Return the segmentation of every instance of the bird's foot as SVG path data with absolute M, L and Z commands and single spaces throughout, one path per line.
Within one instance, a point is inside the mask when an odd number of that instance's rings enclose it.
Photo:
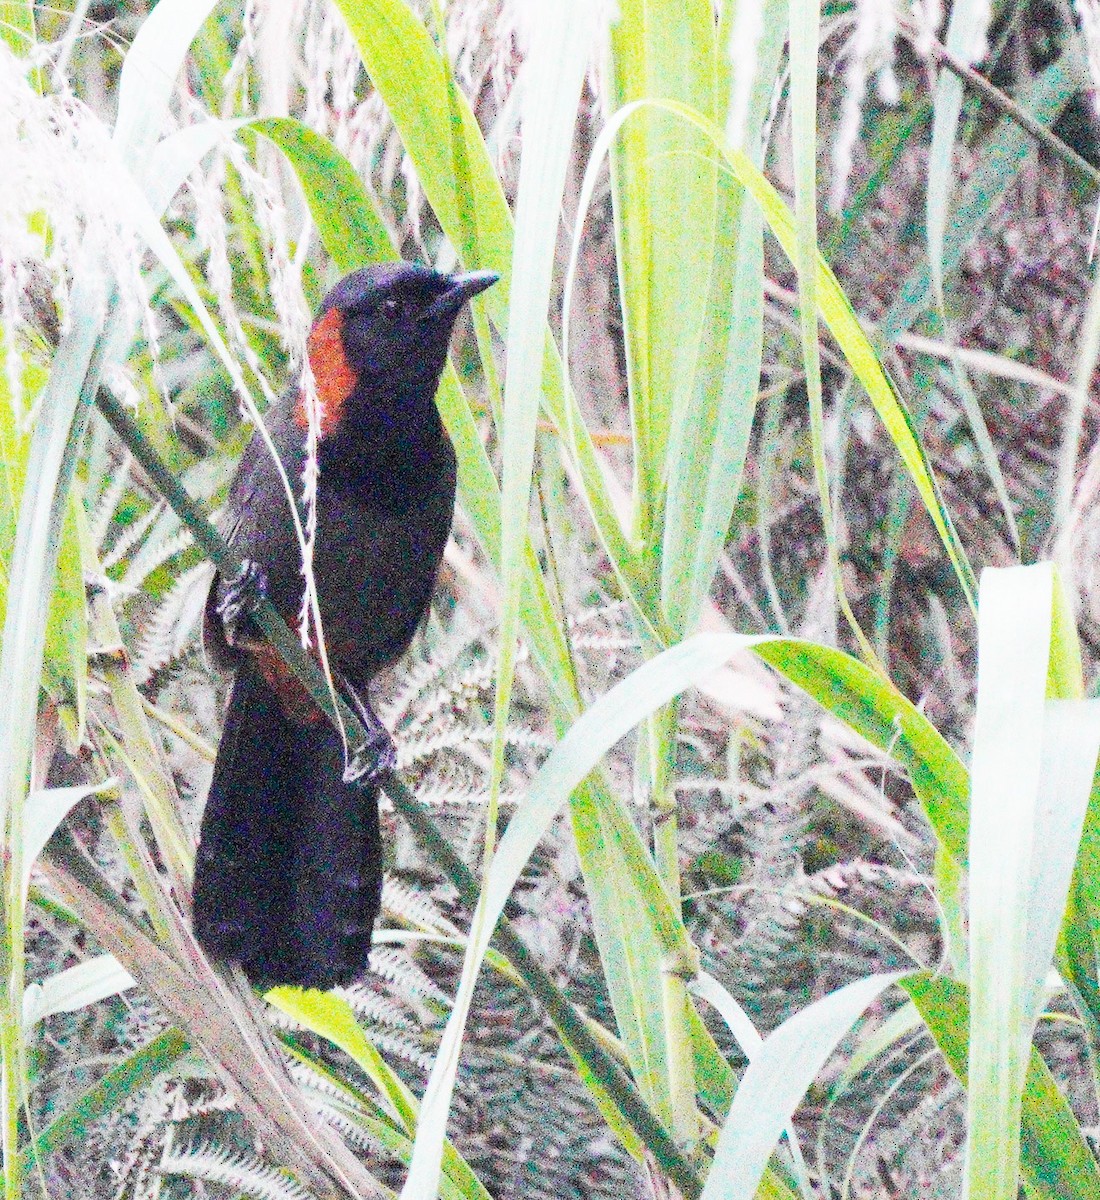
M 215 609 L 222 623 L 226 643 L 231 647 L 236 646 L 241 627 L 255 612 L 261 602 L 268 594 L 268 576 L 262 565 L 254 560 L 245 558 L 236 576 L 225 584 L 224 592 Z
M 392 737 L 373 710 L 368 699 L 364 699 L 348 682 L 343 680 L 355 711 L 364 726 L 366 737 L 361 743 L 350 750 L 343 777 L 345 782 L 351 783 L 362 782 L 369 785 L 377 783 L 394 772 L 397 764 L 397 749 Z
M 368 738 L 350 751 L 343 778 L 348 783 L 376 784 L 394 772 L 397 762 L 396 745 L 387 730 L 379 724 L 368 731 Z

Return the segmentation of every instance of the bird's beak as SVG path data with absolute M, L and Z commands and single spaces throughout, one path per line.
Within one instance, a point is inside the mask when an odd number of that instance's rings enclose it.
M 447 288 L 421 316 L 420 321 L 430 322 L 455 313 L 469 300 L 498 281 L 499 275 L 492 271 L 475 271 L 449 276 L 447 282 Z

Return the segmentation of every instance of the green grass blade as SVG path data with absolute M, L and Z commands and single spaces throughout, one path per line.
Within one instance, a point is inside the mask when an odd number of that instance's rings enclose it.
M 24 841 L 23 852 L 23 877 L 24 895 L 29 887 L 32 866 L 56 829 L 76 804 L 88 796 L 117 791 L 118 781 L 112 778 L 95 785 L 85 785 L 36 790 L 27 797 L 23 830 Z
M 710 1004 L 725 1022 L 747 1060 L 751 1063 L 764 1049 L 764 1040 L 757 1031 L 748 1015 L 728 990 L 719 981 L 703 971 L 689 988 L 697 996 Z M 792 1154 L 798 1174 L 800 1189 L 804 1197 L 812 1198 L 812 1192 L 805 1163 L 797 1139 L 797 1134 L 793 1126 L 787 1126 L 783 1130 Z
M 127 51 L 119 79 L 118 106 L 114 130 L 114 142 L 130 170 L 143 181 L 149 178 L 150 154 L 168 123 L 170 105 L 183 59 L 200 28 L 215 6 L 217 0 L 161 0 L 143 22 Z
M 487 294 L 488 305 L 499 328 L 505 328 L 510 289 L 512 232 L 506 201 L 471 108 L 461 93 L 457 93 L 455 114 L 465 145 L 467 179 L 459 182 L 455 172 L 449 66 L 425 26 L 402 0 L 335 0 L 359 48 L 369 79 L 384 101 L 404 146 L 416 166 L 418 179 L 435 214 L 467 267 L 500 271 L 503 280 Z M 476 215 L 472 222 L 462 215 L 470 211 Z
M 1020 1151 L 1020 1116 L 1031 1038 L 1062 915 L 1100 745 L 1100 702 L 1046 701 L 1055 595 L 1053 567 L 1044 565 L 983 573 L 979 611 L 979 679 L 972 770 L 969 903 L 971 991 L 967 1170 L 972 1194 L 1007 1200 L 1016 1196 Z
M 799 320 L 805 383 L 807 392 L 811 453 L 820 506 L 827 558 L 839 607 L 869 662 L 876 662 L 875 652 L 856 619 L 846 595 L 841 568 L 840 555 L 825 448 L 824 409 L 819 340 L 819 326 L 816 165 L 817 161 L 817 92 L 820 7 L 818 0 L 789 0 L 791 124 L 795 206 L 792 247 L 783 246 L 797 271 Z
M 635 1080 L 644 1099 L 671 1134 L 675 1132 L 676 1099 L 670 1087 L 670 1017 L 664 1003 L 662 972 L 673 965 L 672 957 L 665 952 L 653 910 L 659 907 L 665 926 L 676 920 L 670 900 L 648 854 L 644 863 L 644 878 L 639 878 L 636 834 L 633 840 L 607 804 L 601 804 L 589 788 L 582 788 L 572 797 L 570 815 L 587 894 L 591 902 L 593 929 L 620 1033 Z
M 963 81 L 951 71 L 942 70 L 937 80 L 933 108 L 932 145 L 929 153 L 926 216 L 930 270 L 934 297 L 943 328 L 949 330 L 945 304 L 943 258 L 951 190 L 955 178 L 953 170 L 953 151 L 964 94 Z M 1017 553 L 1020 547 L 1019 536 L 1007 488 L 985 419 L 958 355 L 952 352 L 952 364 L 966 414 L 985 468 L 993 484 Z M 952 6 L 947 35 L 947 49 L 961 61 L 972 62 L 978 38 L 984 39 L 990 11 L 984 0 L 957 0 Z M 948 333 L 948 340 L 954 352 L 954 340 Z
M 164 137 L 149 153 L 149 166 L 144 184 L 145 194 L 151 208 L 156 212 L 163 212 L 205 155 L 212 151 L 225 136 L 225 128 L 221 123 L 212 121 L 199 121 Z
M 239 126 L 238 133 L 251 130 L 269 139 L 280 149 L 295 171 L 322 243 L 339 272 L 344 274 L 369 263 L 394 260 L 398 255 L 377 206 L 349 162 L 326 138 L 292 118 L 267 118 L 246 122 Z
M 134 1095 L 149 1085 L 190 1050 L 189 1041 L 178 1028 L 170 1027 L 114 1066 L 38 1134 L 33 1144 L 23 1151 L 23 1170 L 27 1171 L 68 1142 L 85 1138 L 94 1123 L 114 1111 Z
M 332 993 L 282 987 L 269 991 L 266 996 L 268 1002 L 341 1049 L 355 1062 L 374 1085 L 406 1133 L 414 1135 L 419 1120 L 418 1105 L 413 1094 L 388 1064 L 364 1032 L 347 1001 Z M 447 1140 L 442 1151 L 442 1167 L 447 1177 L 455 1184 L 461 1195 L 482 1200 L 489 1200 L 489 1194 L 466 1162 Z
M 506 727 L 510 708 L 521 603 L 523 558 L 529 542 L 530 495 L 546 335 L 560 212 L 581 91 L 596 32 L 598 9 L 583 0 L 572 0 L 532 13 L 531 45 L 521 79 L 523 144 L 517 200 L 507 340 L 507 371 L 503 403 L 500 573 L 503 589 L 500 624 L 490 802 L 486 828 L 486 862 L 495 840 L 499 786 L 503 774 Z
M 45 684 L 57 705 L 69 749 L 75 753 L 83 741 L 88 685 L 88 627 L 84 565 L 82 560 L 78 529 L 80 499 L 75 491 L 69 496 L 62 525 L 54 586 L 47 619 L 45 649 Z
M 945 277 L 954 272 L 970 239 L 987 224 L 1002 203 L 1023 164 L 1033 152 L 1033 140 L 1016 122 L 1007 117 L 1000 121 L 983 150 L 981 162 L 963 188 L 944 242 L 942 261 Z M 1062 55 L 1028 85 L 1017 102 L 1042 125 L 1051 126 L 1072 96 L 1092 86 L 1077 42 L 1071 39 Z M 880 336 L 889 342 L 911 327 L 933 302 L 932 285 L 928 262 L 922 262 L 904 280 L 880 328 Z
M 1051 626 L 1052 571 L 1048 567 L 983 573 L 979 607 L 979 676 L 972 770 L 970 862 L 970 904 L 971 1028 L 969 1054 L 967 1174 L 971 1189 L 994 1200 L 1016 1197 L 1019 1154 L 1020 1104 L 1031 1032 L 1022 1007 L 1027 921 L 1027 884 L 1034 832 L 1034 809 L 1042 765 L 1042 732 Z
M 669 456 L 671 431 L 690 401 L 696 354 L 703 328 L 714 233 L 716 182 L 714 166 L 698 153 L 705 145 L 699 133 L 661 111 L 651 110 L 625 130 L 612 150 L 612 192 L 634 446 L 635 537 L 645 550 L 659 543 L 666 476 L 673 463 Z M 712 5 L 706 0 L 625 0 L 611 29 L 610 111 L 643 98 L 678 100 L 716 119 L 716 31 Z
M 841 651 L 798 639 L 761 639 L 753 646 L 754 652 L 850 727 L 904 766 L 938 841 L 958 864 L 967 862 L 970 780 L 964 763 L 929 721 L 900 691 L 871 668 Z
M 54 974 L 28 987 L 24 996 L 23 1022 L 26 1033 L 31 1027 L 52 1014 L 63 1012 L 74 1012 L 135 986 L 136 981 L 112 954 L 101 954 Z
M 673 425 L 668 448 L 669 477 L 661 555 L 662 604 L 670 626 L 681 636 L 693 628 L 708 596 L 740 491 L 744 464 L 750 441 L 760 374 L 763 328 L 763 260 L 762 221 L 758 210 L 727 185 L 720 190 L 720 239 L 715 248 L 712 284 L 691 400 Z
M 1039 1052 L 1032 1048 L 1022 1100 L 1021 1165 L 1029 1195 L 1037 1200 L 1100 1200 L 1100 1170 L 1080 1126 Z M 900 984 L 910 995 L 950 1067 L 962 1084 L 967 1085 L 967 1041 L 971 1022 L 969 993 L 965 985 L 942 976 L 920 974 L 909 977 Z
M 75 524 L 80 500 L 74 493 L 69 496 L 62 528 L 54 587 L 50 596 L 45 635 L 44 685 L 56 704 L 69 746 L 74 753 L 82 740 L 87 696 L 87 618 L 83 564 Z M 7 347 L 0 344 L 0 621 L 5 613 L 10 559 L 15 540 L 19 503 L 26 476 L 29 435 L 18 427 L 17 413 L 21 406 L 32 411 L 49 374 L 36 362 L 19 363 L 21 404 L 8 388 Z
M 1022 1008 L 1034 1018 L 1040 1013 L 1043 986 L 1048 974 L 1065 911 L 1070 883 L 1079 848 L 1100 745 L 1100 700 L 1080 701 L 1048 701 L 1045 714 L 1040 788 L 1035 808 L 1036 850 L 1028 884 L 1026 957 Z
M 668 446 L 668 481 L 661 551 L 661 601 L 670 627 L 679 637 L 693 629 L 709 593 L 740 491 L 744 464 L 754 418 L 762 349 L 763 270 L 762 221 L 755 205 L 745 203 L 740 191 L 721 177 L 716 195 L 715 236 L 709 292 L 689 404 L 677 408 Z M 784 47 L 787 10 L 785 0 L 770 0 L 763 15 L 764 28 L 757 49 L 741 141 L 754 162 L 762 155 L 761 136 Z M 728 107 L 732 81 L 730 60 L 735 4 L 724 6 L 719 26 L 716 59 L 716 121 Z M 741 53 L 737 67 L 745 67 Z

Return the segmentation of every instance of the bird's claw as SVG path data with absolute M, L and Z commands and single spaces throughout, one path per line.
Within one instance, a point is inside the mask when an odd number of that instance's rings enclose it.
M 355 712 L 362 723 L 365 733 L 365 739 L 350 751 L 344 773 L 344 781 L 350 783 L 362 782 L 368 785 L 375 784 L 395 771 L 397 763 L 397 750 L 393 739 L 372 708 L 368 692 L 361 693 L 347 678 L 342 678 L 341 682 Z
M 268 592 L 267 573 L 261 564 L 251 559 L 244 559 L 236 576 L 225 584 L 224 593 L 214 608 L 222 622 L 226 643 L 232 647 L 236 645 L 240 627 L 255 611 Z
M 343 778 L 346 783 L 364 783 L 369 785 L 377 783 L 394 772 L 397 764 L 397 749 L 392 737 L 380 723 L 373 723 L 367 730 L 367 739 L 350 751 Z

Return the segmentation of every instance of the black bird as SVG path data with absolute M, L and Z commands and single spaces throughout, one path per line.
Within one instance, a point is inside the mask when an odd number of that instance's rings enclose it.
M 240 963 L 253 983 L 325 988 L 350 982 L 365 970 L 380 900 L 381 870 L 377 780 L 393 766 L 393 743 L 371 709 L 368 690 L 372 678 L 404 653 L 427 609 L 451 526 L 456 482 L 455 456 L 434 402 L 455 319 L 465 302 L 497 280 L 491 271 L 448 275 L 404 262 L 366 267 L 344 278 L 327 294 L 308 338 L 309 362 L 323 408 L 318 456 L 317 529 L 313 563 L 328 658 L 342 688 L 364 719 L 373 740 L 347 763 L 341 738 L 249 619 L 257 594 L 265 594 L 293 628 L 302 604 L 302 557 L 284 487 L 258 433 L 245 453 L 229 497 L 229 542 L 246 563 L 240 578 L 215 580 L 206 605 L 205 640 L 215 660 L 237 671 L 202 824 L 194 887 L 194 930 L 201 945 L 215 959 Z M 293 487 L 300 490 L 307 424 L 303 391 L 297 386 L 272 409 L 265 422 Z

